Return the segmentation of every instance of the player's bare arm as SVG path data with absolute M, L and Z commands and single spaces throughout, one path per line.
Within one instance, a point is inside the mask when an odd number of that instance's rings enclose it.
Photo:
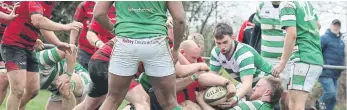
M 87 33 L 87 37 L 86 35 L 88 42 L 89 40 L 89 43 L 98 48 L 102 48 L 100 47 L 104 46 L 104 44 L 98 37 L 96 33 L 92 31 L 88 31 Z
M 33 14 L 29 17 L 31 17 L 31 22 L 34 26 L 39 28 L 42 29 L 48 30 L 51 31 L 63 31 L 78 30 L 82 28 L 83 24 L 78 22 L 73 22 L 69 24 L 63 25 L 65 24 L 56 23 L 52 21 L 46 17 L 45 17 L 41 14 Z
M 199 75 L 198 80 L 199 84 L 204 87 L 221 86 L 226 86 L 227 90 L 228 90 L 228 94 L 227 97 L 233 97 L 236 93 L 236 88 L 231 82 L 231 81 L 219 75 L 211 73 L 207 73 Z
M 78 38 L 80 33 L 79 34 L 80 30 L 71 30 L 70 32 L 70 36 L 69 40 L 70 44 L 76 44 Z M 75 22 L 79 22 L 77 21 L 72 21 Z
M 61 50 L 67 52 L 72 53 L 72 51 L 70 45 L 64 42 L 61 42 L 54 33 L 53 31 L 49 31 L 41 29 L 42 30 L 40 30 L 42 34 L 46 39 L 48 41 L 59 48 Z
M 284 46 L 284 51 L 281 57 L 281 60 L 279 64 L 274 67 L 273 72 L 273 76 L 278 77 L 279 77 L 279 75 L 283 70 L 289 59 L 293 51 L 294 46 L 296 41 L 296 27 L 288 27 L 285 29 L 287 34 L 285 35 Z
M 230 98 L 225 102 L 220 104 L 219 106 L 218 104 L 218 107 L 223 108 L 229 108 L 235 106 L 240 98 L 243 98 L 247 93 L 251 91 L 252 87 L 253 77 L 253 75 L 246 75 L 248 76 L 243 76 L 241 79 L 242 83 L 242 87 L 237 91 L 235 96 Z
M 172 15 L 173 20 L 174 36 L 174 42 L 172 55 L 174 59 L 174 63 L 176 63 L 178 58 L 178 52 L 180 45 L 181 42 L 184 35 L 185 29 L 184 25 L 185 25 L 186 20 L 184 9 L 182 3 L 183 2 L 177 1 L 168 1 L 167 4 L 169 10 L 171 15 Z
M 111 21 L 108 17 L 108 11 L 111 7 L 113 3 L 112 1 L 98 1 L 95 6 L 94 9 L 93 13 L 94 15 L 95 20 L 97 20 L 101 26 L 109 31 L 112 31 L 114 29 L 113 26 L 113 25 Z
M 75 65 L 76 63 L 77 47 L 72 44 L 70 44 L 70 46 L 72 49 L 72 53 L 66 53 L 65 55 L 67 66 L 67 73 L 66 73 L 61 76 L 64 76 L 69 79 L 68 82 L 71 82 L 69 81 L 73 79 L 71 78 L 73 74 Z M 76 104 L 76 99 L 74 93 L 70 88 L 71 88 L 70 85 L 69 84 L 71 83 L 68 83 L 64 82 L 69 85 L 69 86 L 66 86 L 66 88 L 61 88 L 64 89 L 59 91 L 66 97 L 63 97 L 62 102 L 63 108 L 66 110 L 71 110 Z M 67 76 L 69 77 L 66 77 Z
M 181 65 L 180 62 L 177 62 L 175 69 L 176 71 L 176 77 L 181 78 L 186 77 L 195 73 L 195 72 L 202 71 L 208 71 L 209 69 L 208 65 L 205 63 L 196 63 L 185 65 Z M 183 55 L 182 57 L 184 57 Z
M 204 91 L 200 91 L 202 92 L 196 92 L 196 96 L 197 94 L 196 99 L 197 102 L 203 110 L 215 110 L 215 109 L 206 103 L 203 98 Z

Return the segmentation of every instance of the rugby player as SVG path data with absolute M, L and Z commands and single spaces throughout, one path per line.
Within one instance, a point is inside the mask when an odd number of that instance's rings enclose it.
M 70 43 L 75 45 L 78 38 L 78 48 L 79 48 L 78 52 L 78 56 L 77 60 L 83 67 L 87 69 L 88 67 L 88 63 L 90 59 L 90 58 L 97 49 L 90 43 L 88 42 L 87 35 L 88 30 L 93 17 L 93 10 L 96 3 L 95 1 L 82 1 L 77 7 L 75 11 L 74 17 L 74 21 L 72 22 L 79 22 L 83 23 L 83 27 L 82 30 L 72 30 L 70 33 Z
M 178 62 L 177 61 L 176 68 L 176 74 L 189 73 L 188 77 L 180 78 L 176 79 L 176 84 L 177 90 L 176 88 L 177 101 L 182 107 L 184 109 L 188 110 L 192 109 L 197 110 L 202 109 L 196 103 L 196 96 L 195 91 L 197 90 L 202 91 L 205 87 L 214 86 L 227 86 L 230 95 L 227 96 L 232 96 L 236 93 L 236 89 L 232 83 L 227 79 L 215 74 L 213 74 L 206 72 L 202 72 L 207 70 L 210 68 L 204 63 L 198 63 L 199 61 L 200 53 L 201 51 L 198 46 L 194 41 L 190 40 L 186 40 L 181 43 L 180 50 L 185 59 L 186 59 L 191 63 L 186 65 L 182 65 Z M 139 79 L 141 84 L 142 84 L 146 91 L 149 95 L 151 99 L 151 110 L 162 110 L 162 109 L 158 103 L 154 93 L 151 85 L 148 80 L 148 75 L 144 74 L 141 74 L 140 79 Z
M 280 10 L 279 5 L 281 1 L 268 1 L 264 2 L 261 2 L 257 8 L 255 16 L 252 22 L 256 25 L 253 31 L 254 38 L 259 33 L 261 33 L 261 56 L 268 62 L 274 66 L 279 63 L 281 55 L 282 55 L 284 42 L 284 36 L 283 32 L 281 28 L 279 15 Z M 289 83 L 290 69 L 292 62 L 288 62 L 288 63 L 285 67 L 285 72 L 284 70 L 280 77 L 282 80 L 283 88 L 287 90 L 288 83 Z M 288 104 L 285 104 L 285 99 L 286 93 L 284 93 L 281 102 L 281 110 L 287 110 L 288 108 Z M 279 110 L 279 106 L 275 106 L 275 110 Z
M 114 29 L 112 24 L 107 16 L 107 12 L 114 2 L 98 2 L 95 7 L 94 14 L 95 19 L 105 28 L 115 33 L 117 40 L 115 41 L 113 53 L 111 56 L 109 67 L 109 87 L 108 94 L 100 109 L 107 110 L 112 110 L 118 108 L 127 92 L 126 88 L 128 88 L 131 80 L 132 80 L 139 62 L 142 61 L 147 74 L 150 76 L 149 78 L 161 106 L 166 110 L 181 110 L 181 109 L 175 100 L 175 84 L 174 63 L 177 62 L 178 49 L 183 36 L 185 17 L 182 2 L 172 1 L 164 2 L 166 1 L 146 2 L 142 1 L 130 2 L 124 2 L 118 1 L 115 4 L 117 15 L 117 22 Z M 174 24 L 174 42 L 172 54 L 174 62 L 173 64 L 169 49 L 166 42 L 167 38 L 167 30 L 165 23 L 167 18 L 166 15 L 167 10 L 169 10 L 173 18 Z
M 80 104 L 75 107 L 74 110 L 93 110 L 97 108 L 104 100 L 108 90 L 108 81 L 107 83 L 108 75 L 108 71 L 109 61 L 112 50 L 113 45 L 115 39 L 110 39 L 105 45 L 103 42 L 109 39 L 114 37 L 114 35 L 105 29 L 100 26 L 98 22 L 93 19 L 87 34 L 87 38 L 95 47 L 100 48 L 92 56 L 89 62 L 89 71 L 92 77 L 91 78 L 93 81 L 93 86 L 91 90 L 85 100 Z M 130 87 L 128 92 L 125 98 L 132 104 L 135 109 L 149 110 L 149 104 L 147 103 L 149 99 L 147 95 L 140 84 L 133 80 Z M 109 17 L 111 19 L 115 19 L 115 17 L 110 14 L 114 12 L 114 8 L 111 8 L 109 12 Z M 143 65 L 139 65 L 139 73 L 143 72 L 144 70 L 140 68 Z M 115 20 L 111 20 L 112 23 L 116 22 Z M 97 42 L 99 41 L 104 41 L 102 42 Z
M 23 1 L 20 5 L 16 10 L 16 14 L 18 14 L 18 17 L 10 22 L 4 33 L 4 36 L 2 40 L 1 50 L 1 54 L 6 66 L 10 85 L 10 93 L 7 102 L 6 110 L 15 110 L 19 109 L 23 110 L 28 102 L 38 94 L 40 86 L 39 81 L 38 66 L 38 62 L 33 51 L 33 47 L 38 39 L 38 34 L 41 33 L 46 39 L 48 41 L 55 45 L 60 49 L 64 51 L 71 51 L 70 46 L 66 43 L 61 42 L 55 35 L 53 31 L 69 31 L 74 29 L 77 30 L 82 27 L 82 23 L 71 23 L 65 25 L 53 22 L 49 18 L 53 7 L 55 2 L 45 1 Z
M 304 110 L 307 97 L 312 90 L 314 86 L 322 71 L 323 59 L 320 42 L 318 16 L 310 2 L 306 1 L 290 1 L 286 2 L 282 2 L 280 5 L 280 10 L 281 28 L 286 32 L 284 42 L 284 50 L 281 59 L 280 63 L 274 67 L 273 75 L 278 77 L 285 67 L 289 59 L 294 62 L 291 69 L 290 81 L 288 89 L 289 110 Z M 298 48 L 297 50 L 293 50 L 296 45 Z
M 77 49 L 74 44 L 70 44 L 71 48 L 73 49 L 72 53 L 67 53 L 57 48 L 47 49 L 36 53 L 36 57 L 38 60 L 39 65 L 40 81 L 40 90 L 49 90 L 52 94 L 48 101 L 46 105 L 46 110 L 71 110 L 76 104 L 81 101 L 76 101 L 76 97 L 81 99 L 88 91 L 90 89 L 89 86 L 91 84 L 91 80 L 87 70 L 83 68 L 80 64 L 76 63 L 76 59 Z M 37 45 L 42 45 L 42 42 Z
M 19 5 L 20 4 L 15 2 L 9 1 L 1 1 L 0 4 L 0 39 L 2 39 L 3 34 L 7 25 L 6 23 L 7 23 L 12 20 L 18 16 L 18 14 L 15 14 L 15 10 Z M 3 101 L 6 96 L 8 84 L 8 79 L 6 73 L 7 72 L 5 66 L 5 65 L 2 59 L 1 54 L 0 55 L 0 105 L 1 105 Z
M 214 35 L 217 46 L 212 49 L 211 54 L 210 66 L 210 70 L 216 73 L 218 73 L 222 67 L 237 81 L 241 82 L 242 86 L 238 89 L 236 94 L 233 98 L 227 99 L 229 100 L 218 107 L 224 108 L 228 108 L 235 104 L 242 98 L 244 98 L 247 93 L 251 92 L 252 87 L 255 86 L 256 82 L 262 77 L 268 75 L 268 73 L 271 73 L 272 65 L 266 62 L 253 48 L 246 44 L 240 43 L 232 38 L 234 38 L 232 27 L 227 24 L 223 23 L 218 23 L 214 31 Z
M 228 109 L 229 110 L 273 110 L 274 108 L 274 104 L 278 104 L 277 103 L 279 100 L 283 91 L 283 89 L 281 86 L 281 81 L 271 76 L 267 76 L 259 80 L 255 87 L 254 86 L 253 91 L 251 97 L 250 96 L 251 101 L 245 101 L 238 104 L 232 108 Z M 203 109 L 204 110 L 215 110 L 215 109 L 207 104 L 203 99 L 203 92 L 199 92 L 198 95 L 197 100 Z

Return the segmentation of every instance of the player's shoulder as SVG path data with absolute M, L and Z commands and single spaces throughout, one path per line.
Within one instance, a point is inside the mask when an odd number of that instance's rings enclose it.
M 219 50 L 218 46 L 215 46 L 211 51 L 212 55 L 213 54 L 219 55 L 220 53 L 220 48 Z

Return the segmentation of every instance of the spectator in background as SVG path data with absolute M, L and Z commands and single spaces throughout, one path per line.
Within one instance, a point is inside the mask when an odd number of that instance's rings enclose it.
M 332 23 L 329 30 L 328 28 L 326 32 L 322 37 L 321 35 L 321 45 L 324 62 L 325 65 L 329 65 L 342 66 L 344 65 L 344 61 L 345 55 L 344 51 L 340 51 L 344 49 L 345 45 L 341 37 L 342 34 L 340 33 L 341 23 L 338 19 L 336 19 L 332 21 Z M 323 87 L 324 92 L 320 99 L 321 102 L 325 103 L 326 109 L 327 110 L 333 110 L 337 100 L 338 80 L 338 79 L 341 74 L 342 70 L 330 69 L 328 69 L 324 68 L 321 75 L 319 78 L 319 81 Z
M 250 45 L 250 41 L 252 33 L 254 26 L 253 22 L 252 21 L 254 17 L 255 13 L 253 13 L 249 18 L 248 20 L 243 22 L 239 31 L 238 38 L 237 40 L 240 42 Z

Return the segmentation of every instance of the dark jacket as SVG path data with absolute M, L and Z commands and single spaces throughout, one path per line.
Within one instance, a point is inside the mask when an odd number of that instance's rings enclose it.
M 342 66 L 344 65 L 345 52 L 344 51 L 345 45 L 342 39 L 341 38 L 341 32 L 339 37 L 336 34 L 332 33 L 330 29 L 329 28 L 323 36 L 321 36 L 321 46 L 323 55 L 324 63 L 325 65 L 329 65 Z M 324 76 L 338 78 L 340 75 L 342 71 L 343 70 L 327 69 L 323 69 L 321 76 Z

